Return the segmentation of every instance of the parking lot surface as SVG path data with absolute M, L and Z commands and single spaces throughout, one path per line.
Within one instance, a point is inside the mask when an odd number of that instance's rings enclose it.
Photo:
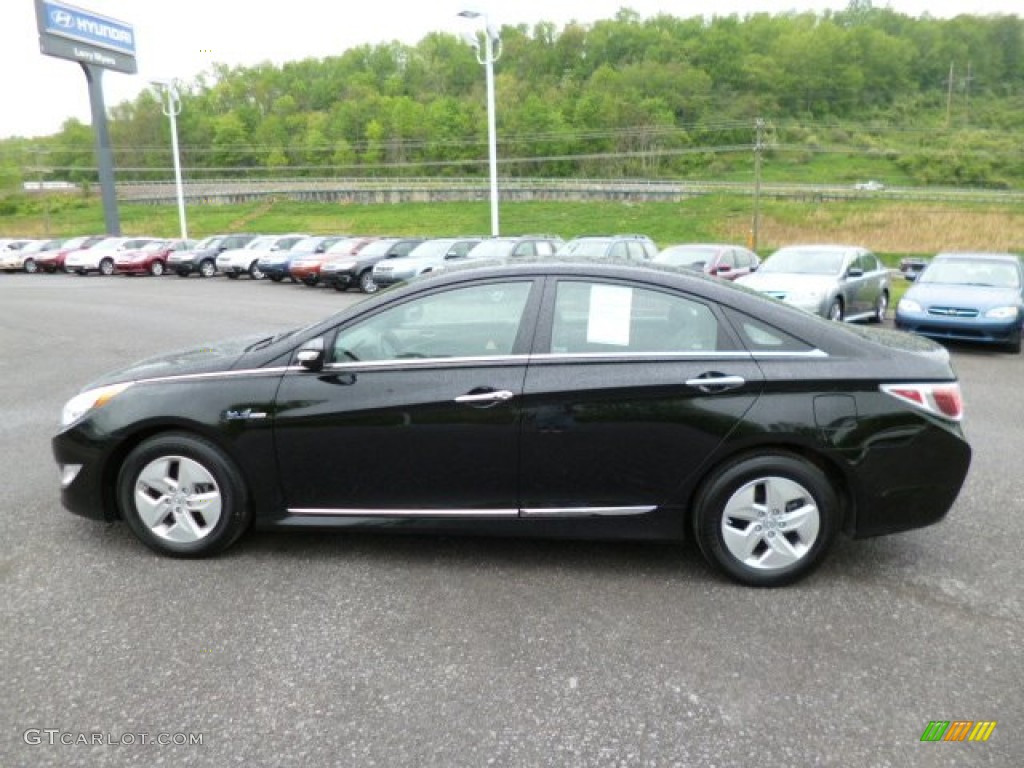
M 222 557 L 180 562 L 151 554 L 120 524 L 104 525 L 64 512 L 49 444 L 62 404 L 96 375 L 142 357 L 226 337 L 303 325 L 360 299 L 360 294 L 249 280 L 0 275 L 0 512 L 4 533 L 0 562 L 1 766 L 286 766 L 1019 766 L 1024 749 L 1024 572 L 1019 532 L 1024 501 L 1023 359 L 995 351 L 958 347 L 952 353 L 963 387 L 974 462 L 964 491 L 946 522 L 927 529 L 869 541 L 841 541 L 820 571 L 794 587 L 767 591 L 736 586 L 710 570 L 692 545 L 405 537 L 345 533 L 249 534 Z M 924 743 L 920 737 L 932 721 L 998 721 L 987 743 Z

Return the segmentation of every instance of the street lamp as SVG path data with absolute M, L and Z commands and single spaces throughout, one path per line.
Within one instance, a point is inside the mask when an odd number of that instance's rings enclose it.
M 154 80 L 150 83 L 161 90 L 162 112 L 169 117 L 172 137 L 172 147 L 175 175 L 181 237 L 184 241 L 188 239 L 180 163 L 176 117 L 181 111 L 181 102 L 176 83 L 172 80 Z
M 499 236 L 499 226 L 497 170 L 496 127 L 494 80 L 493 65 L 501 55 L 501 42 L 497 29 L 491 25 L 486 14 L 471 10 L 463 10 L 457 15 L 467 19 L 483 19 L 483 46 L 481 50 L 480 37 L 479 33 L 467 33 L 465 39 L 474 49 L 478 62 L 485 66 L 487 98 L 490 188 L 491 222 L 492 236 Z

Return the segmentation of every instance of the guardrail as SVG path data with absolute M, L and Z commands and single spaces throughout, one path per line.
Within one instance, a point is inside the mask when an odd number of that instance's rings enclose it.
M 245 180 L 211 180 L 189 181 L 183 184 L 184 199 L 191 204 L 226 204 L 278 198 L 302 201 L 370 203 L 474 201 L 490 199 L 487 179 L 458 177 L 386 179 L 374 178 Z M 635 179 L 524 179 L 510 177 L 499 180 L 499 191 L 503 200 L 598 200 L 677 201 L 703 195 L 721 193 L 752 196 L 754 191 L 752 183 L 711 181 L 670 181 Z M 763 197 L 814 201 L 874 199 L 1012 204 L 1024 203 L 1024 190 L 987 190 L 941 187 L 896 187 L 875 191 L 857 190 L 847 185 L 761 183 L 760 193 Z M 175 204 L 176 188 L 173 181 L 161 182 L 125 182 L 116 184 L 118 197 L 122 201 L 146 204 Z

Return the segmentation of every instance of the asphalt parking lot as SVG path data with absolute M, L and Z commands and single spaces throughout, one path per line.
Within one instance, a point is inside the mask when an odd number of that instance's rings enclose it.
M 361 298 L 359 294 L 248 280 L 55 276 L 0 275 L 0 500 L 5 546 L 0 558 L 0 660 L 2 667 L 0 766 L 205 765 L 285 766 L 1020 766 L 1024 747 L 1024 569 L 1019 532 L 1024 501 L 1024 358 L 970 347 L 952 350 L 966 400 L 966 428 L 976 454 L 967 485 L 947 521 L 931 528 L 874 540 L 840 542 L 823 568 L 797 586 L 769 592 L 736 586 L 711 571 L 691 545 L 400 537 L 345 534 L 250 534 L 220 558 L 194 562 L 159 558 L 134 540 L 126 527 L 78 519 L 63 510 L 49 443 L 63 402 L 102 371 L 151 354 L 258 330 L 279 330 L 312 321 Z M 998 721 L 987 743 L 921 743 L 921 735 L 931 720 Z M 202 744 L 149 744 L 160 734 L 201 736 Z

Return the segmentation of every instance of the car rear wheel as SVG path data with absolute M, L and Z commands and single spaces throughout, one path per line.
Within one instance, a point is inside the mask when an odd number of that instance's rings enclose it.
M 187 278 L 190 276 L 190 272 L 186 270 L 177 270 L 176 273 L 179 277 L 183 278 Z
M 259 267 L 258 262 L 254 261 L 250 265 L 248 269 L 248 273 L 251 279 L 256 280 L 261 280 L 266 276 Z
M 114 270 L 114 263 L 112 259 L 108 258 L 103 258 L 99 264 L 99 273 L 105 276 L 109 276 L 113 274 Z
M 237 280 L 239 276 L 238 273 L 232 272 L 227 272 L 226 274 L 228 278 L 233 280 Z
M 283 276 L 281 275 L 273 275 L 269 278 L 274 282 L 279 283 L 283 281 Z
M 737 581 L 750 586 L 771 587 L 787 584 L 804 577 L 821 562 L 832 542 L 838 527 L 839 505 L 837 496 L 824 473 L 808 461 L 794 455 L 779 453 L 741 459 L 716 470 L 703 486 L 695 505 L 694 528 L 697 543 L 707 560 Z
M 156 260 L 151 264 L 149 272 L 153 276 L 161 276 L 164 274 L 165 270 L 163 262 Z
M 248 527 L 251 517 L 241 475 L 227 456 L 211 442 L 188 434 L 170 433 L 145 440 L 129 454 L 120 470 L 117 487 L 118 499 L 123 517 L 135 535 L 148 547 L 162 554 L 179 557 L 201 557 L 219 552 L 235 541 Z
M 28 258 L 24 263 L 23 267 L 25 272 L 30 274 L 34 274 L 38 271 L 38 267 L 34 259 Z
M 206 278 L 211 277 L 215 274 L 216 268 L 214 263 L 210 260 L 203 260 L 199 266 L 199 272 L 200 276 Z

